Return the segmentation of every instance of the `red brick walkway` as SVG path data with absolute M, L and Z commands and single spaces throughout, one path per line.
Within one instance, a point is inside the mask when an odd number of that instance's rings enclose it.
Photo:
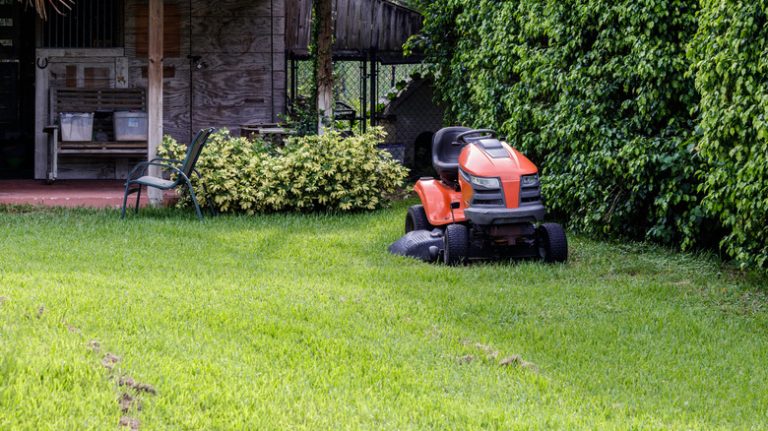
M 124 189 L 124 181 L 120 180 L 60 180 L 49 186 L 42 181 L 30 180 L 0 180 L 0 204 L 57 206 L 62 207 L 118 208 L 122 207 L 122 201 Z M 141 206 L 147 205 L 146 192 L 142 191 Z M 135 194 L 129 197 L 129 203 L 135 203 Z

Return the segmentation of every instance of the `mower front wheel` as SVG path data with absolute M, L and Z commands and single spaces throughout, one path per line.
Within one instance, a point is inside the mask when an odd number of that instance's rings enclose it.
M 405 223 L 405 234 L 414 230 L 432 230 L 434 227 L 430 224 L 425 212 L 423 205 L 414 205 L 409 207 L 407 213 Z
M 469 247 L 469 233 L 467 227 L 461 224 L 452 224 L 447 226 L 444 237 L 444 261 L 446 265 L 453 266 L 459 265 L 465 262 L 468 257 Z
M 568 255 L 568 248 L 566 235 L 564 230 L 560 224 L 554 223 L 543 223 L 537 228 L 539 253 L 544 262 L 551 263 L 562 263 L 567 261 Z

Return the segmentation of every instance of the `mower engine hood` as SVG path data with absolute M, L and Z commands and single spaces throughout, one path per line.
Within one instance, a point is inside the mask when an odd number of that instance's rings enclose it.
M 459 166 L 466 172 L 473 175 L 483 177 L 498 177 L 503 180 L 519 180 L 520 176 L 538 173 L 536 166 L 522 154 L 505 143 L 494 139 L 483 139 L 472 143 L 461 154 L 459 158 Z

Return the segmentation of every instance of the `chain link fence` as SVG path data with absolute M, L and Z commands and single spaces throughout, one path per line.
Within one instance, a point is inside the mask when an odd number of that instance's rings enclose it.
M 363 132 L 371 126 L 382 126 L 387 132 L 387 139 L 383 145 L 394 157 L 408 166 L 416 173 L 428 173 L 431 165 L 431 137 L 442 125 L 443 110 L 433 104 L 431 85 L 418 77 L 420 64 L 383 64 L 379 61 L 363 60 L 334 60 L 334 97 L 335 101 L 334 118 L 337 129 L 350 133 L 357 131 Z M 289 59 L 287 79 L 289 113 L 310 102 L 313 76 L 312 62 L 308 60 Z

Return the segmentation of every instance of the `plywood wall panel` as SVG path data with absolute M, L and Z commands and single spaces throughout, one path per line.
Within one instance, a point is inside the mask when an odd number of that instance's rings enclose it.
M 270 14 L 273 16 L 286 16 L 286 1 L 284 0 L 272 0 L 271 3 L 272 3 L 271 8 L 272 13 Z
M 285 98 L 285 92 L 275 94 L 274 76 L 276 68 L 284 69 L 285 59 L 284 51 L 285 11 L 282 0 L 223 0 L 214 4 L 199 0 L 192 0 L 192 54 L 201 57 L 201 68 L 192 70 L 192 122 L 194 130 L 205 127 L 225 127 L 236 130 L 240 125 L 250 123 L 271 122 L 276 116 L 274 98 Z
M 191 0 L 193 17 L 204 17 L 208 18 L 221 17 L 235 17 L 244 15 L 253 16 L 268 17 L 272 16 L 272 12 L 275 7 L 270 0 Z M 275 1 L 275 6 L 280 2 Z
M 208 53 L 201 57 L 205 65 L 199 69 L 195 69 L 195 73 L 202 72 L 209 70 L 260 70 L 266 72 L 270 71 L 272 66 L 272 54 L 268 52 L 263 53 L 248 53 L 248 55 L 236 55 L 212 53 Z
M 193 124 L 198 125 L 204 125 L 196 128 L 198 129 L 208 127 L 226 128 L 236 133 L 242 125 L 262 123 L 267 122 L 271 115 L 272 105 L 263 105 L 249 104 L 248 106 L 240 107 L 221 107 L 218 111 L 206 110 L 199 110 L 193 111 Z M 222 122 L 222 118 L 227 118 L 226 122 Z
M 225 17 L 215 20 L 205 18 L 193 17 L 192 22 L 192 43 L 195 53 L 225 53 L 237 55 L 243 55 L 249 53 L 260 53 L 271 52 L 272 40 L 270 33 L 270 18 L 247 16 L 236 16 L 232 17 Z
M 265 91 L 270 83 L 269 75 L 261 72 L 235 71 L 211 71 L 201 73 L 199 77 L 193 84 L 193 103 L 197 106 L 211 107 L 226 106 L 244 106 L 250 103 L 266 103 L 271 96 L 268 91 Z
M 177 106 L 166 106 L 164 103 L 164 134 L 172 136 L 179 142 L 184 144 L 189 143 L 191 138 L 190 125 L 190 113 L 188 104 Z

